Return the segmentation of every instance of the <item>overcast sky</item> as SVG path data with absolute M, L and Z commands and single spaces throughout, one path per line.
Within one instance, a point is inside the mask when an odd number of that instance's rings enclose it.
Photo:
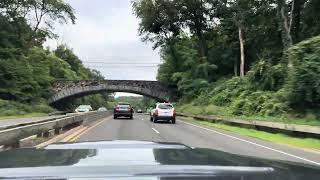
M 139 21 L 132 13 L 131 0 L 67 0 L 75 10 L 77 19 L 75 25 L 70 24 L 66 25 L 59 25 L 54 31 L 61 37 L 57 40 L 48 40 L 45 45 L 54 48 L 60 44 L 67 44 L 81 59 L 84 62 L 85 66 L 99 70 L 107 79 L 140 80 L 156 80 L 157 64 L 161 63 L 158 51 L 153 51 L 151 42 L 147 44 L 141 41 L 137 31 Z

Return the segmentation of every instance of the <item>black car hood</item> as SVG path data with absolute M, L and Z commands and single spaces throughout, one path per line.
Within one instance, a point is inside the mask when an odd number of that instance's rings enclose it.
M 290 162 L 268 160 L 232 154 L 214 150 L 198 148 L 193 149 L 180 144 L 168 144 L 148 142 L 132 141 L 103 141 L 101 142 L 88 142 L 80 143 L 51 145 L 44 149 L 16 149 L 0 152 L 0 177 L 7 178 L 48 178 L 52 177 L 65 178 L 83 177 L 92 178 L 97 176 L 109 177 L 110 173 L 115 177 L 123 176 L 129 178 L 139 176 L 167 178 L 173 176 L 176 178 L 186 177 L 193 178 L 203 175 L 206 177 L 212 175 L 212 178 L 229 179 L 236 177 L 240 177 L 244 179 L 311 179 L 320 180 L 320 168 L 315 166 Z M 118 172 L 112 174 L 111 172 Z

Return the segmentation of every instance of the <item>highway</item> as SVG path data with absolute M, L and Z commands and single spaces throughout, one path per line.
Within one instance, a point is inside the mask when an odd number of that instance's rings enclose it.
M 127 119 L 113 119 L 112 117 L 108 117 L 98 122 L 79 135 L 76 140 L 77 142 L 86 141 L 117 140 L 138 140 L 160 142 L 172 142 L 181 143 L 191 147 L 207 148 L 238 154 L 276 160 L 280 160 L 298 162 L 320 166 L 320 151 L 305 150 L 287 146 L 240 135 L 235 133 L 218 129 L 209 128 L 191 123 L 186 121 L 177 120 L 176 124 L 172 124 L 163 122 L 155 123 L 150 122 L 149 116 L 142 114 L 135 114 L 133 120 Z

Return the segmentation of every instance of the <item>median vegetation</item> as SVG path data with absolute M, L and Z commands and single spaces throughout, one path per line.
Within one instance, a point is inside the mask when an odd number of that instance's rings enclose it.
M 317 20 L 320 15 L 314 8 L 320 5 L 318 0 L 304 1 L 288 1 L 280 0 L 275 2 L 254 0 L 250 1 L 197 1 L 185 1 L 181 0 L 161 1 L 136 0 L 133 4 L 134 12 L 140 20 L 140 33 L 144 40 L 154 43 L 155 48 L 159 47 L 163 63 L 159 67 L 157 80 L 176 85 L 179 93 L 178 100 L 178 110 L 194 114 L 207 114 L 227 116 L 234 116 L 249 119 L 288 122 L 297 124 L 320 125 L 320 117 L 318 111 L 320 104 L 320 25 Z

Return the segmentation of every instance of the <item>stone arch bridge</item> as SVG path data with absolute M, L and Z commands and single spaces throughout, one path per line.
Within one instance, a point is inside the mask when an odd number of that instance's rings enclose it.
M 164 101 L 168 102 L 173 100 L 176 90 L 174 86 L 163 83 L 156 81 L 129 80 L 58 80 L 53 83 L 51 88 L 52 94 L 48 101 L 52 105 L 56 105 L 65 101 L 71 98 L 76 98 L 88 95 L 99 93 L 104 91 L 109 92 L 125 92 L 134 93 L 150 97 L 155 99 L 159 101 Z

